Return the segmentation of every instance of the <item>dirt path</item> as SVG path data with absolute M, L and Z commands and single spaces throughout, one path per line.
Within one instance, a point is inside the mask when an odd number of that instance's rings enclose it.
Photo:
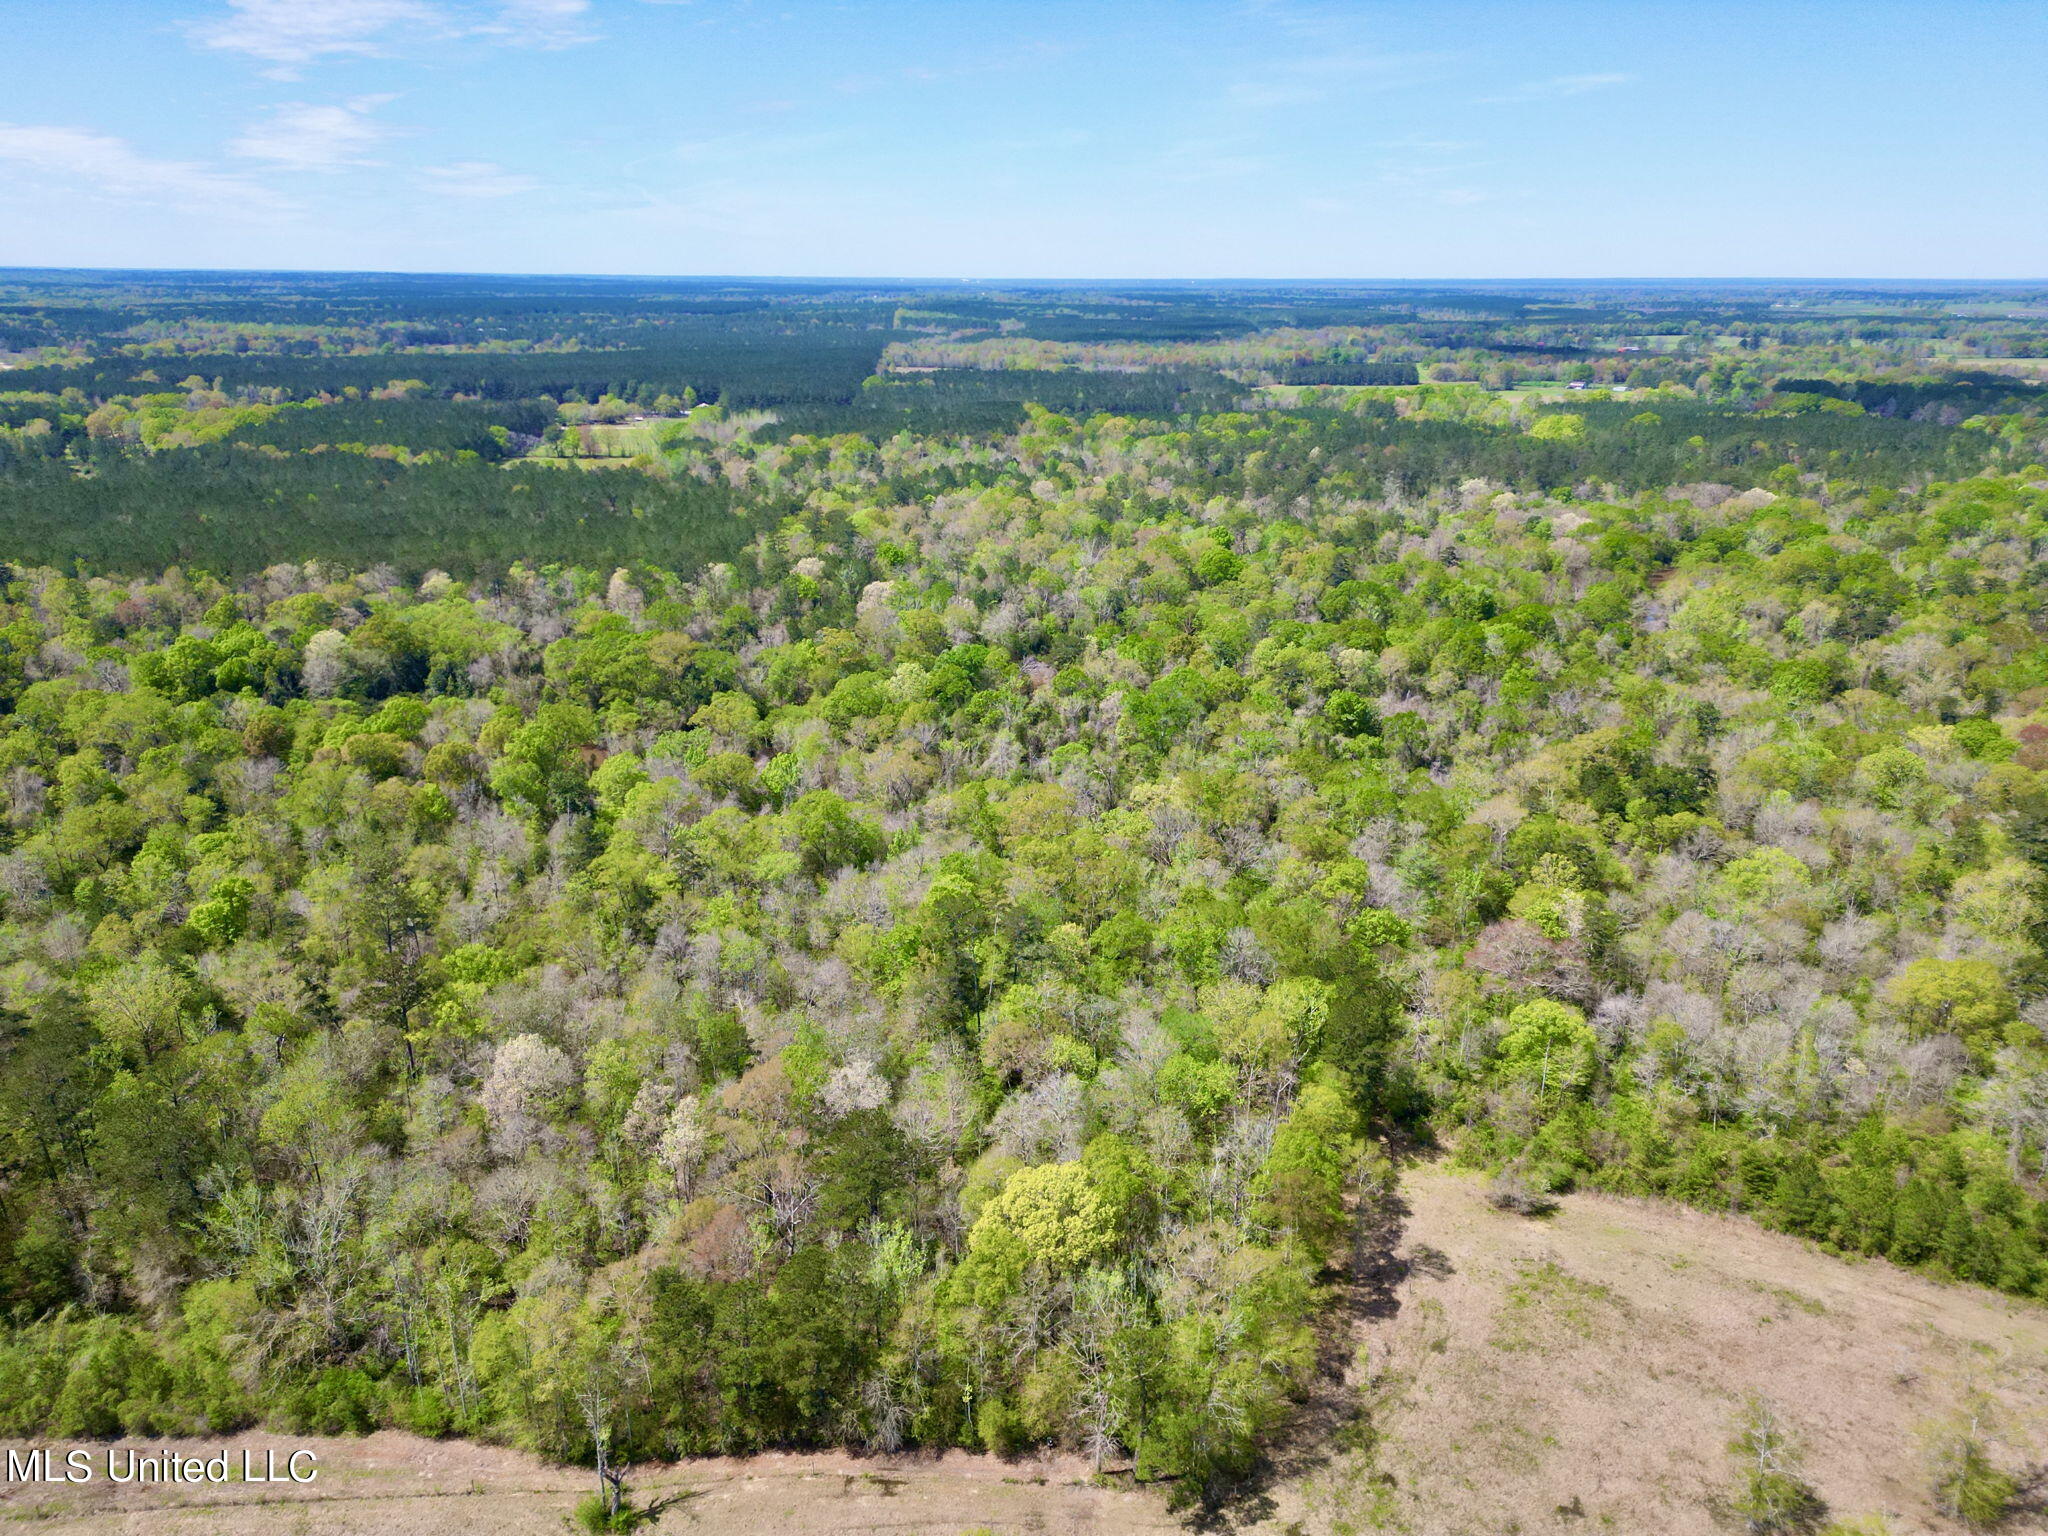
M 587 1471 L 549 1467 L 517 1452 L 459 1441 L 431 1441 L 388 1430 L 355 1440 L 251 1434 L 213 1442 L 171 1442 L 197 1455 L 251 1449 L 260 1467 L 264 1450 L 275 1450 L 280 1467 L 292 1449 L 310 1449 L 319 1456 L 320 1476 L 311 1485 L 117 1486 L 104 1479 L 106 1446 L 89 1447 L 101 1476 L 89 1485 L 0 1488 L 0 1519 L 67 1536 L 446 1536 L 476 1531 L 495 1536 L 563 1536 L 566 1517 L 592 1485 Z M 774 1455 L 643 1469 L 632 1481 L 636 1495 L 677 1500 L 656 1529 L 733 1536 L 817 1536 L 846 1531 L 951 1536 L 979 1527 L 1007 1533 L 1179 1532 L 1157 1496 L 1091 1487 L 1086 1463 L 1066 1458 L 1014 1462 L 950 1452 L 938 1457 L 855 1457 L 838 1454 Z M 138 1448 L 160 1452 L 167 1444 L 149 1441 Z
M 2015 1471 L 2048 1459 L 2048 1311 L 1972 1288 L 1946 1287 L 1881 1263 L 1847 1263 L 1750 1224 L 1654 1203 L 1575 1195 L 1540 1222 L 1493 1211 L 1476 1180 L 1424 1165 L 1403 1176 L 1404 1215 L 1380 1316 L 1362 1324 L 1363 1365 L 1353 1374 L 1370 1419 L 1274 1487 L 1246 1526 L 1264 1531 L 1393 1530 L 1428 1536 L 1583 1531 L 1699 1536 L 1731 1528 L 1715 1518 L 1734 1471 L 1725 1451 L 1742 1398 L 1758 1392 L 1774 1402 L 1806 1443 L 1806 1473 L 1838 1519 L 1884 1513 L 1895 1536 L 1958 1531 L 1935 1515 L 1927 1491 L 1923 1430 L 1979 1391 L 1995 1405 L 2000 1460 Z M 2009 1523 L 2007 1531 L 2048 1531 L 2038 1513 Z
M 1770 1397 L 1806 1442 L 1806 1472 L 1837 1518 L 1887 1514 L 1892 1536 L 1957 1536 L 1927 1499 L 1921 1431 L 1977 1390 L 1995 1405 L 2004 1464 L 2048 1461 L 2048 1311 L 1870 1264 L 1848 1264 L 1746 1223 L 1654 1204 L 1575 1195 L 1543 1222 L 1494 1212 L 1475 1180 L 1426 1165 L 1405 1174 L 1397 1230 L 1367 1256 L 1351 1323 L 1355 1360 L 1316 1402 L 1268 1487 L 1227 1513 L 1221 1525 L 1266 1536 L 1359 1536 L 1374 1529 L 1420 1536 L 1518 1536 L 1578 1532 L 1636 1536 L 1709 1536 L 1735 1528 L 1715 1515 L 1733 1472 L 1724 1450 L 1739 1402 L 1752 1391 Z M 0 1487 L 0 1519 L 67 1536 L 559 1536 L 589 1476 L 494 1447 L 383 1432 L 357 1440 L 238 1436 L 230 1448 L 314 1449 L 322 1475 L 310 1485 Z M 715 1536 L 823 1536 L 827 1533 L 1162 1533 L 1183 1531 L 1158 1494 L 1093 1487 L 1078 1457 L 1012 1463 L 956 1452 L 936 1457 L 768 1456 L 645 1468 L 632 1481 L 638 1494 L 678 1500 L 657 1529 Z M 2048 1520 L 2030 1514 L 2005 1531 L 2048 1532 Z

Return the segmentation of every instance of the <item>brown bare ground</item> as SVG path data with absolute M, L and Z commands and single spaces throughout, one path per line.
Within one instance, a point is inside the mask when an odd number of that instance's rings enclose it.
M 1880 1262 L 1850 1263 L 1749 1223 L 1652 1202 L 1574 1195 L 1540 1221 L 1494 1211 L 1476 1179 L 1424 1164 L 1403 1176 L 1404 1220 L 1351 1377 L 1369 1420 L 1337 1435 L 1321 1459 L 1271 1488 L 1261 1530 L 1387 1530 L 1434 1536 L 1578 1531 L 1690 1536 L 1740 1529 L 1722 1504 L 1735 1475 L 1725 1448 L 1746 1395 L 1767 1396 L 1806 1444 L 1805 1473 L 1837 1520 L 1883 1514 L 1897 1536 L 1961 1531 L 1935 1513 L 1927 1487 L 1924 1429 L 1981 1392 L 1993 1403 L 2000 1463 L 2037 1479 L 2048 1456 L 2048 1311 L 1971 1287 L 1949 1287 Z M 2038 1508 L 2000 1529 L 2048 1532 Z
M 1220 1525 L 1267 1536 L 1346 1536 L 1380 1529 L 1416 1536 L 1534 1536 L 1539 1533 L 1700 1536 L 1737 1530 L 1718 1504 L 1733 1482 L 1725 1447 L 1744 1396 L 1767 1395 L 1806 1442 L 1806 1473 L 1837 1518 L 1885 1514 L 1895 1536 L 1959 1536 L 1930 1506 L 1921 1431 L 1979 1391 L 1995 1405 L 2001 1462 L 2022 1473 L 2048 1458 L 2048 1311 L 1870 1263 L 1850 1264 L 1744 1222 L 1648 1203 L 1572 1195 L 1550 1219 L 1530 1220 L 1493 1211 L 1476 1180 L 1427 1164 L 1404 1175 L 1400 1223 L 1365 1260 L 1353 1323 L 1357 1361 L 1317 1402 L 1265 1488 L 1226 1513 Z M 590 1475 L 494 1447 L 381 1432 L 359 1440 L 237 1436 L 230 1448 L 315 1449 L 322 1473 L 315 1485 L 119 1488 L 106 1483 L 46 1488 L 0 1485 L 0 1520 L 67 1536 L 559 1536 Z M 636 1494 L 675 1500 L 657 1530 L 719 1536 L 802 1536 L 863 1532 L 950 1536 L 975 1529 L 1055 1535 L 1183 1530 L 1156 1492 L 1093 1486 L 1078 1458 L 1009 1462 L 955 1452 L 940 1456 L 776 1455 L 639 1468 Z M 2038 1510 L 2011 1522 L 2009 1532 L 2048 1532 Z
M 510 1449 L 384 1431 L 358 1439 L 249 1434 L 222 1441 L 170 1443 L 196 1454 L 214 1455 L 224 1443 L 238 1466 L 241 1448 L 276 1451 L 280 1467 L 290 1449 L 308 1448 L 319 1454 L 319 1477 L 311 1485 L 117 1486 L 104 1480 L 104 1447 L 89 1447 L 101 1476 L 89 1485 L 0 1487 L 0 1519 L 41 1532 L 117 1536 L 447 1536 L 474 1531 L 496 1536 L 562 1536 L 573 1507 L 594 1485 L 586 1470 L 550 1467 Z M 1092 1487 L 1087 1462 L 1066 1458 L 1008 1462 L 956 1452 L 938 1456 L 862 1457 L 830 1453 L 699 1460 L 673 1466 L 642 1467 L 631 1483 L 638 1498 L 674 1500 L 656 1530 L 735 1536 L 818 1536 L 838 1532 L 957 1533 L 977 1527 L 1057 1536 L 1179 1530 L 1155 1494 Z

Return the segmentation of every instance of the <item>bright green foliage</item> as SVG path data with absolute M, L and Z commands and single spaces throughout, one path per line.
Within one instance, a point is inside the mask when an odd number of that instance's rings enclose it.
M 239 875 L 227 875 L 216 881 L 206 901 L 194 906 L 187 923 L 207 948 L 224 947 L 240 937 L 247 928 L 254 888 L 251 880 Z
M 2020 1491 L 2019 1482 L 1995 1463 L 1987 1446 L 1985 1427 L 1986 1405 L 1980 1401 L 1973 1404 L 1957 1422 L 1937 1428 L 1929 1448 L 1934 1498 L 1937 1508 L 1972 1531 L 1988 1531 L 1998 1526 L 2011 1510 Z
M 1331 1263 L 1338 1255 L 1350 1225 L 1345 1206 L 1346 1187 L 1360 1160 L 1362 1145 L 1356 1135 L 1354 1103 L 1336 1083 L 1322 1082 L 1305 1088 L 1276 1134 L 1260 1176 L 1261 1187 L 1278 1221 L 1294 1232 L 1320 1263 Z
M 1770 847 L 1731 861 L 1723 871 L 1716 890 L 1732 908 L 1769 905 L 1798 893 L 1807 885 L 1806 870 L 1797 858 L 1782 848 Z
M 822 711 L 826 719 L 835 725 L 846 726 L 856 720 L 880 714 L 889 707 L 889 701 L 885 680 L 878 673 L 864 672 L 840 679 L 823 702 Z
M 1887 746 L 1869 754 L 1858 762 L 1853 779 L 1856 789 L 1884 809 L 1900 809 L 1930 778 L 1927 762 L 1919 755 L 1898 746 Z
M 1081 1267 L 1106 1253 L 1115 1241 L 1115 1214 L 1096 1189 L 1084 1164 L 1073 1162 L 1019 1169 L 983 1209 L 968 1239 L 969 1254 L 991 1263 L 1005 1263 L 1016 1253 L 1055 1272 Z
M 856 816 L 839 795 L 829 790 L 814 790 L 798 798 L 787 813 L 805 872 L 814 876 L 824 876 L 846 867 L 872 863 L 884 853 L 884 841 L 878 828 Z
M 1586 424 L 1584 416 L 1574 413 L 1558 412 L 1538 417 L 1528 428 L 1528 435 L 1540 441 L 1569 443 L 1583 441 L 1586 435 Z
M 1537 1000 L 1517 1006 L 1507 1017 L 1507 1031 L 1500 1044 L 1497 1068 L 1504 1079 L 1530 1085 L 1545 1103 L 1582 1092 L 1590 1085 L 1597 1060 L 1597 1041 L 1582 1012 L 1571 1005 L 1548 1000 Z
M 1159 1091 L 1163 1101 L 1181 1110 L 1198 1131 L 1208 1132 L 1227 1110 L 1235 1094 L 1238 1077 L 1227 1062 L 1203 1061 L 1183 1053 L 1169 1058 L 1159 1073 Z
M 1949 1033 L 1976 1045 L 1995 1042 L 2006 1027 L 2015 1022 L 2013 998 L 1997 968 L 1988 961 L 1923 959 L 1912 962 L 1886 987 L 1885 1000 L 1911 1029 L 1920 1034 Z

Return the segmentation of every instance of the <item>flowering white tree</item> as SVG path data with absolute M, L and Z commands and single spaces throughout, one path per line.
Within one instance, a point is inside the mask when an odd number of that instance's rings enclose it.
M 679 1193 L 687 1193 L 708 1148 L 709 1134 L 701 1104 L 694 1099 L 685 1098 L 676 1104 L 659 1139 L 655 1154 L 674 1179 Z
M 498 1049 L 480 1096 L 495 1147 L 507 1157 L 519 1157 L 539 1139 L 546 1115 L 579 1082 L 575 1067 L 564 1052 L 534 1034 L 521 1034 L 505 1042 Z
M 857 1059 L 835 1070 L 827 1080 L 822 1095 L 825 1107 L 836 1117 L 862 1110 L 881 1108 L 889 1100 L 889 1084 L 867 1059 Z

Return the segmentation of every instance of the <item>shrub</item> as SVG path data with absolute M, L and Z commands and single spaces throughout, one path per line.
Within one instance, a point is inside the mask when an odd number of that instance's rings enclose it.
M 1514 1169 L 1503 1169 L 1489 1184 L 1487 1195 L 1489 1203 L 1499 1210 L 1530 1217 L 1546 1216 L 1558 1210 L 1559 1201 L 1548 1192 L 1531 1184 L 1524 1174 Z

